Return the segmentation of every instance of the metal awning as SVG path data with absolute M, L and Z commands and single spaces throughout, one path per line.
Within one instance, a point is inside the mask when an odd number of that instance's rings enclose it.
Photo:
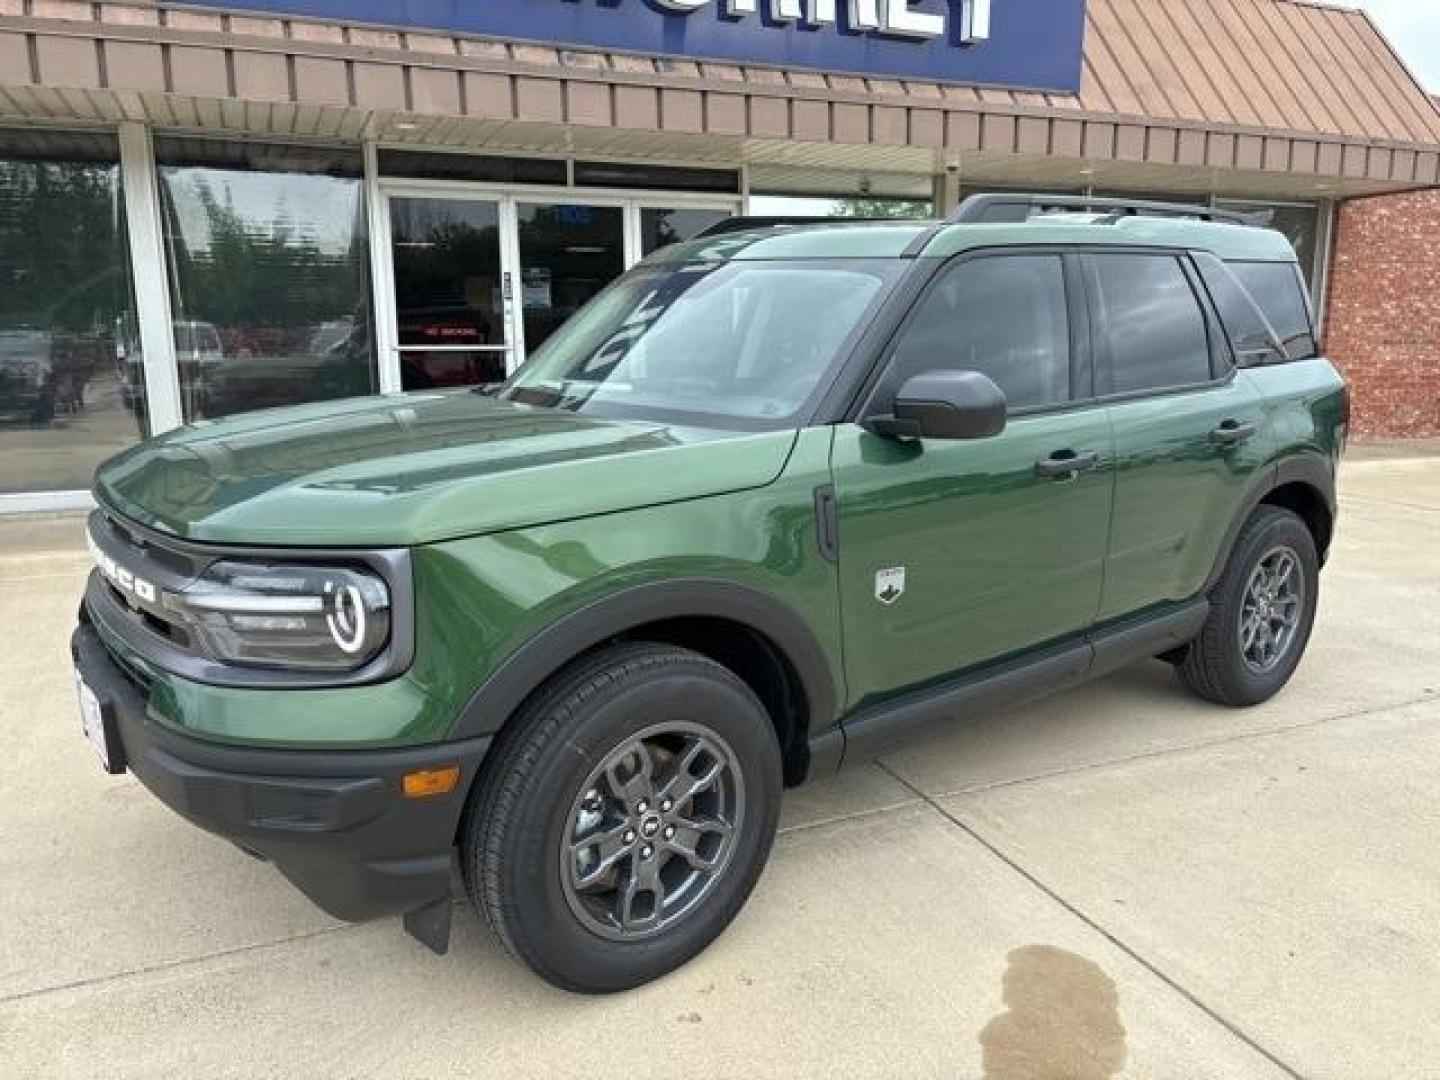
M 0 2 L 0 122 L 89 123 L 141 120 L 162 128 L 534 153 L 584 154 L 687 163 L 744 163 L 798 190 L 841 173 L 879 177 L 874 190 L 903 190 L 951 165 L 970 183 L 1143 188 L 1269 197 L 1341 197 L 1440 184 L 1440 113 L 1365 14 L 1296 0 L 1089 0 L 1084 79 L 1078 95 L 1058 95 L 574 50 L 307 20 L 218 14 L 159 4 L 33 0 L 25 17 L 19 4 Z

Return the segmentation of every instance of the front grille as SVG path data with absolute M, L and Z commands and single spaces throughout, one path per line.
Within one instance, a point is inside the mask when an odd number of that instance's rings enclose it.
M 103 588 L 118 614 L 134 627 L 174 649 L 193 655 L 195 651 L 187 626 L 164 605 L 165 593 L 179 592 L 192 583 L 206 564 L 178 547 L 107 510 L 98 510 L 90 517 L 89 528 L 94 545 L 120 568 L 155 587 L 157 593 L 154 602 L 148 602 L 135 591 L 123 590 L 110 575 L 102 574 Z
M 184 578 L 193 579 L 200 568 L 192 558 L 180 549 L 167 545 L 164 540 L 109 511 L 101 510 L 92 518 L 92 527 L 114 539 L 135 559 L 147 561 L 153 567 Z

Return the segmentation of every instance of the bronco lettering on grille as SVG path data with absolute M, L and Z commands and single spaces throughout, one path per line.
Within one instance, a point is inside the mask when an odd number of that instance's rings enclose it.
M 152 582 L 138 576 L 120 564 L 101 549 L 92 536 L 87 536 L 89 548 L 98 568 L 105 577 L 123 593 L 146 603 L 154 604 L 158 602 L 158 589 Z

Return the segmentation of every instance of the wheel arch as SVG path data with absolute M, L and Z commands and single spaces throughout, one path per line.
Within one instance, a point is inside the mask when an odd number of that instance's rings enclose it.
M 752 688 L 770 714 L 782 751 L 787 787 L 802 783 L 810 771 L 811 736 L 835 716 L 837 694 L 825 651 L 803 619 L 777 599 L 745 585 L 717 579 L 682 579 L 635 587 L 599 600 L 552 624 L 515 650 L 470 697 L 447 738 L 458 739 L 498 734 L 523 705 L 556 675 L 591 652 L 618 641 L 652 641 L 691 649 L 727 667 Z
M 1207 592 L 1213 588 L 1223 574 L 1244 525 L 1261 505 L 1277 506 L 1295 512 L 1305 523 L 1315 541 L 1321 564 L 1325 564 L 1333 538 L 1337 510 L 1335 468 L 1331 458 L 1317 453 L 1308 453 L 1283 459 L 1266 471 L 1265 477 L 1249 495 L 1231 524 L 1205 588 Z

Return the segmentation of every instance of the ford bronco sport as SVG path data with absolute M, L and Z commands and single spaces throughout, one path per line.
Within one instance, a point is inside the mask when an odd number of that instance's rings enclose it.
M 414 936 L 442 953 L 449 942 L 452 868 L 510 951 L 555 985 L 591 993 L 629 988 L 672 970 L 711 943 L 744 904 L 772 848 L 782 790 L 881 753 L 901 735 L 1071 687 L 1135 661 L 1163 657 L 1195 693 L 1224 706 L 1254 706 L 1286 685 L 1306 649 L 1335 520 L 1335 478 L 1349 412 L 1346 385 L 1318 350 L 1303 278 L 1284 236 L 1251 220 L 1202 207 L 991 195 L 968 200 L 948 222 L 735 224 L 650 257 L 579 313 L 504 385 L 303 406 L 183 429 L 126 452 L 98 470 L 89 534 L 96 560 L 73 639 L 85 728 L 107 771 L 131 771 L 178 814 L 268 860 L 324 910 L 346 921 L 399 913 Z

